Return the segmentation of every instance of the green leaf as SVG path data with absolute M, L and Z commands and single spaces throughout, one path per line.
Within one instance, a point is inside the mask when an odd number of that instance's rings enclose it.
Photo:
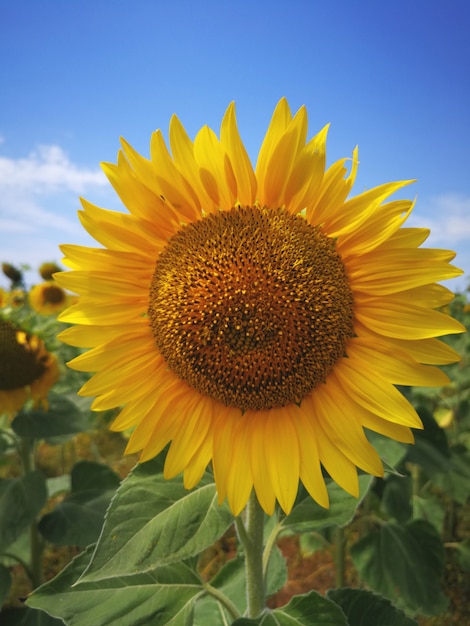
M 448 495 L 464 506 L 470 495 L 470 451 L 461 445 L 451 448 L 450 469 L 447 473 L 439 474 L 433 477 L 433 483 L 437 485 Z
M 357 499 L 348 494 L 335 483 L 331 482 L 328 486 L 328 490 L 330 499 L 330 507 L 325 509 L 316 503 L 308 494 L 297 503 L 290 514 L 280 521 L 280 526 L 281 530 L 288 530 L 294 532 L 308 532 L 335 525 L 340 526 L 345 526 L 351 521 L 358 506 L 372 483 L 373 477 L 366 475 L 361 475 L 359 479 L 360 495 Z
M 28 525 L 27 527 L 14 542 L 9 545 L 7 549 L 7 555 L 4 554 L 1 558 L 1 562 L 6 566 L 10 568 L 16 566 L 20 562 L 28 563 L 31 555 L 31 539 L 30 526 Z
M 385 480 L 381 503 L 381 508 L 387 516 L 396 520 L 401 523 L 406 522 L 411 516 L 413 511 L 410 501 L 412 493 L 412 485 L 410 477 L 406 476 L 401 477 L 394 475 L 389 475 Z
M 101 580 L 97 583 L 75 582 L 89 561 L 90 551 L 81 554 L 52 580 L 35 590 L 25 602 L 28 606 L 42 610 L 55 617 L 61 618 L 68 626 L 111 626 L 161 624 L 172 626 L 192 626 L 193 608 L 198 595 L 202 593 L 202 586 L 199 577 L 185 563 L 176 563 L 144 573 L 131 576 L 115 577 Z
M 0 565 L 0 607 L 1 607 L 5 599 L 8 595 L 11 585 L 11 576 L 8 568 L 1 564 Z
M 39 471 L 27 472 L 23 477 L 12 479 L 0 479 L 0 553 L 4 551 L 7 546 L 14 542 L 33 521 L 36 517 L 47 500 L 47 489 L 44 476 Z
M 160 472 L 161 464 L 158 460 L 139 465 L 122 483 L 110 505 L 101 536 L 91 563 L 84 576 L 83 581 L 95 581 L 103 578 L 124 576 L 138 572 L 143 572 L 196 555 L 216 541 L 235 520 L 226 503 L 218 507 L 216 487 L 207 473 L 196 489 L 189 491 L 184 488 L 180 479 L 165 480 Z
M 27 607 L 21 608 L 11 608 L 2 610 L 0 615 L 2 626 L 64 626 L 63 621 L 55 618 L 42 611 L 41 611 Z
M 329 547 L 329 542 L 324 535 L 325 531 L 318 532 L 304 533 L 300 534 L 299 539 L 299 546 L 302 557 L 314 555 L 313 554 L 318 551 L 323 550 Z
M 237 557 L 227 562 L 210 582 L 211 586 L 223 593 L 236 607 L 241 615 L 246 611 L 246 578 L 244 557 Z M 224 611 L 215 598 L 208 595 L 197 602 L 195 611 L 194 626 L 223 626 L 225 620 L 231 621 L 229 613 L 222 615 Z M 267 572 L 266 595 L 270 596 L 277 592 L 285 583 L 287 579 L 287 569 L 285 560 L 277 546 L 271 553 Z M 219 614 L 220 620 L 214 619 Z
M 406 455 L 410 446 L 396 441 L 373 431 L 366 430 L 367 438 L 379 454 L 386 468 L 393 472 L 396 472 L 396 468 Z
M 210 585 L 225 595 L 235 606 L 241 615 L 244 612 L 246 607 L 246 580 L 244 564 L 244 559 L 239 556 L 226 562 L 216 575 L 210 582 Z M 228 613 L 213 596 L 208 594 L 197 602 L 195 609 L 194 622 L 194 626 L 223 626 L 225 622 L 231 623 L 233 618 L 229 617 Z
M 439 498 L 432 496 L 425 497 L 417 496 L 412 496 L 413 518 L 416 519 L 421 519 L 426 521 L 433 525 L 439 534 L 443 531 L 446 512 L 443 502 Z
M 398 606 L 412 611 L 430 615 L 438 614 L 445 610 L 447 600 L 439 587 L 444 567 L 444 550 L 439 536 L 433 526 L 422 520 L 415 520 L 402 526 L 394 522 L 382 524 L 378 531 L 371 532 L 351 547 L 350 552 L 354 564 L 361 578 L 369 587 L 393 601 Z
M 315 591 L 312 591 L 307 594 L 293 597 L 287 605 L 264 613 L 259 617 L 255 619 L 245 618 L 239 618 L 233 622 L 233 626 L 250 626 L 254 625 L 265 626 L 349 626 L 345 616 L 340 607 Z
M 41 518 L 38 527 L 42 535 L 49 541 L 57 545 L 72 545 L 85 546 L 97 541 L 103 524 L 104 517 L 110 501 L 120 482 L 120 477 L 107 466 L 93 462 L 81 461 L 73 467 L 71 475 L 71 494 L 58 504 L 52 512 L 45 515 Z
M 71 488 L 71 483 L 70 474 L 62 474 L 64 475 L 50 477 L 46 480 L 48 492 L 48 497 L 53 497 L 57 495 L 70 492 Z
M 428 476 L 433 477 L 437 474 L 442 473 L 447 473 L 450 469 L 450 453 L 446 435 L 444 430 L 440 428 L 432 415 L 427 411 L 422 409 L 418 411 L 424 426 L 424 430 L 420 430 L 414 431 L 415 439 L 415 444 L 409 447 L 406 460 L 409 462 L 418 464 L 422 467 Z
M 288 574 L 287 569 L 286 561 L 282 553 L 277 546 L 270 553 L 267 569 L 267 575 L 266 592 L 268 597 L 274 594 L 282 588 L 287 581 Z
M 18 436 L 36 439 L 49 439 L 60 436 L 67 435 L 71 435 L 89 430 L 91 426 L 88 415 L 79 410 L 76 404 L 63 395 L 49 393 L 49 410 L 37 409 L 31 410 L 23 409 L 19 412 L 12 422 L 11 427 Z
M 80 461 L 73 466 L 71 474 L 71 487 L 72 493 L 85 492 L 110 489 L 114 490 L 119 487 L 121 480 L 119 476 L 107 465 L 89 461 Z
M 364 589 L 341 588 L 327 591 L 326 596 L 341 607 L 347 618 L 349 626 L 417 626 L 417 622 L 406 616 L 403 612 L 392 605 L 390 601 L 383 597 Z

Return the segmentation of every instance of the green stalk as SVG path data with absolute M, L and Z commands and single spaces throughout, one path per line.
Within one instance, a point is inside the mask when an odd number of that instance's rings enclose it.
M 216 588 L 212 586 L 208 583 L 204 583 L 204 588 L 208 594 L 215 598 L 219 602 L 227 609 L 231 616 L 234 620 L 240 618 L 241 616 L 237 608 L 225 594 Z
M 237 518 L 236 524 L 239 538 L 243 545 L 245 553 L 245 563 L 247 606 L 247 617 L 252 618 L 258 617 L 266 607 L 265 596 L 265 583 L 263 569 L 263 544 L 264 522 L 264 513 L 257 499 L 255 492 L 253 491 L 250 497 L 245 510 L 245 523 L 242 522 L 241 518 Z
M 33 521 L 30 527 L 30 567 L 27 571 L 34 589 L 43 583 L 42 569 L 42 561 L 43 543 L 39 534 L 36 521 Z M 35 470 L 35 461 L 34 440 L 27 438 L 21 438 L 21 457 L 23 466 L 24 474 Z
M 346 555 L 345 550 L 346 544 L 346 540 L 343 528 L 338 526 L 335 530 L 335 537 L 334 541 L 335 547 L 335 582 L 337 589 L 345 586 L 345 561 Z

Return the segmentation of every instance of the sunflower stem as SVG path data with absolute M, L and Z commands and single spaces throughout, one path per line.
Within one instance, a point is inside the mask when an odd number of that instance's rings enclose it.
M 338 526 L 335 530 L 335 538 L 334 542 L 335 546 L 335 579 L 336 587 L 339 588 L 344 587 L 345 583 L 345 555 L 346 540 L 344 530 L 343 528 Z
M 250 618 L 255 618 L 259 616 L 265 608 L 265 583 L 263 569 L 263 545 L 264 523 L 264 512 L 257 499 L 255 492 L 253 490 L 245 510 L 245 524 L 237 524 L 238 535 L 245 551 L 245 563 L 247 606 L 247 616 Z M 244 526 L 242 532 L 240 532 L 240 526 Z
M 43 543 L 39 534 L 36 519 L 31 524 L 29 529 L 30 539 L 30 567 L 27 572 L 30 578 L 34 589 L 42 583 L 42 561 Z M 21 440 L 21 458 L 23 466 L 23 470 L 24 474 L 35 470 L 35 457 L 34 440 L 24 437 Z

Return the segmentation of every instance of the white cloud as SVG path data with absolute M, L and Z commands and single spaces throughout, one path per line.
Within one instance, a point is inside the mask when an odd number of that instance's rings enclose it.
M 50 203 L 52 205 L 51 199 L 47 197 L 43 207 L 39 199 L 24 193 L 24 191 L 18 190 L 13 194 L 11 189 L 2 190 L 0 184 L 0 231 L 1 235 L 13 234 L 32 233 L 39 232 L 46 229 L 62 230 L 68 232 L 75 232 L 77 225 L 77 220 L 75 216 L 70 213 L 70 218 L 45 207 Z
M 431 232 L 429 237 L 424 244 L 424 247 L 444 248 L 456 252 L 456 257 L 452 264 L 460 268 L 465 272 L 462 276 L 445 282 L 446 286 L 456 291 L 462 291 L 467 288 L 470 275 L 470 197 L 463 194 L 447 193 L 427 199 L 419 197 L 416 207 L 405 226 L 410 226 L 430 228 Z
M 98 166 L 94 169 L 74 164 L 59 145 L 40 146 L 25 157 L 15 159 L 0 155 L 0 262 L 5 261 L 18 265 L 26 264 L 36 269 L 44 260 L 60 259 L 62 255 L 58 248 L 59 243 L 70 242 L 89 245 L 88 236 L 80 225 L 76 212 L 80 207 L 78 196 L 84 195 L 114 209 L 116 204 L 116 197 L 105 176 Z M 0 275 L 0 284 L 4 282 Z
M 428 241 L 434 244 L 452 246 L 465 241 L 470 242 L 470 197 L 462 194 L 447 193 L 423 201 L 419 199 L 413 217 L 409 220 L 408 225 L 414 225 L 425 226 L 431 228 L 431 234 Z
M 0 249 L 11 245 L 12 241 L 7 241 L 3 238 L 13 234 L 30 233 L 39 233 L 52 229 L 67 232 L 76 232 L 78 224 L 75 211 L 79 208 L 78 195 L 96 194 L 102 197 L 110 195 L 111 188 L 103 172 L 97 167 L 93 169 L 79 166 L 73 163 L 59 145 L 41 145 L 26 157 L 15 159 L 0 155 Z
M 81 194 L 91 187 L 107 185 L 106 179 L 100 168 L 92 169 L 82 168 L 72 163 L 67 155 L 59 145 L 42 145 L 30 153 L 27 157 L 16 159 L 5 157 L 0 157 L 0 190 L 13 188 L 18 191 L 34 193 L 49 193 L 54 190 L 66 190 Z

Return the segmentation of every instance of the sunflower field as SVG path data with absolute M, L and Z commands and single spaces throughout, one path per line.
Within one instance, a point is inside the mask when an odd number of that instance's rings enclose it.
M 46 261 L 38 270 L 38 283 L 26 286 L 23 271 L 4 260 L 2 269 L 10 287 L 0 290 L 0 616 L 1 625 L 133 626 L 174 625 L 448 626 L 470 622 L 470 341 L 470 306 L 466 293 L 455 294 L 440 283 L 463 273 L 452 263 L 454 252 L 422 247 L 430 231 L 403 226 L 415 203 L 390 197 L 411 181 L 390 183 L 350 196 L 358 164 L 357 152 L 326 167 L 326 127 L 307 141 L 307 114 L 303 107 L 293 116 L 285 98 L 277 104 L 254 169 L 238 133 L 234 104 L 227 109 L 218 136 L 205 126 L 192 142 L 176 116 L 170 123 L 170 151 L 158 130 L 152 136 L 149 160 L 123 141 L 117 164 L 102 165 L 124 206 L 123 212 L 107 211 L 83 199 L 79 219 L 100 247 L 62 246 L 65 268 Z

